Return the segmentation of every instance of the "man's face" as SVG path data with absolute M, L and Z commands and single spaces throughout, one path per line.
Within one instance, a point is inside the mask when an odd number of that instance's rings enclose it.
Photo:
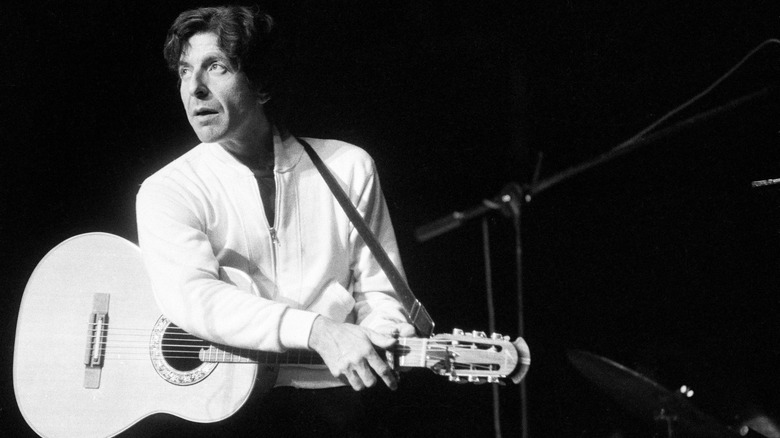
M 180 91 L 182 101 L 190 123 L 201 142 L 208 143 L 218 142 L 224 147 L 237 152 L 241 150 L 242 146 L 248 144 L 257 133 L 260 124 L 266 121 L 256 92 L 251 89 L 248 79 L 243 72 L 237 71 L 219 47 L 216 33 L 206 32 L 193 35 L 188 41 L 188 45 L 183 52 L 179 63 Z

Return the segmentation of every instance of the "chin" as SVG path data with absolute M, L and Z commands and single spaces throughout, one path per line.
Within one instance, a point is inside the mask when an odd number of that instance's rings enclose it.
M 203 143 L 218 143 L 223 136 L 221 132 L 214 132 L 214 130 L 208 129 L 196 129 L 195 131 L 197 138 Z

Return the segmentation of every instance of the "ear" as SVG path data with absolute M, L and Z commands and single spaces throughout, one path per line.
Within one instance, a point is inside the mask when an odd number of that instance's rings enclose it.
M 262 105 L 268 102 L 271 98 L 270 93 L 261 91 L 257 92 L 258 103 Z

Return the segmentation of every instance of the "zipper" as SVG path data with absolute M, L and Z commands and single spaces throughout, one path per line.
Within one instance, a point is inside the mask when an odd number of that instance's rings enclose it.
M 271 240 L 271 248 L 273 269 L 274 281 L 273 280 L 274 288 L 274 292 L 273 294 L 274 298 L 279 295 L 278 280 L 278 254 L 277 249 L 280 245 L 280 243 L 277 232 L 275 227 L 279 222 L 280 198 L 280 187 L 276 172 L 274 172 L 275 192 L 275 198 L 274 202 L 275 204 L 273 221 L 274 225 L 272 227 L 267 221 L 267 217 L 266 220 Z
M 269 230 L 272 242 L 277 246 L 280 246 L 280 244 L 277 233 L 276 226 L 279 222 L 279 218 L 281 205 L 280 196 L 280 185 L 277 176 L 276 172 L 274 172 L 275 199 L 274 200 L 275 203 L 274 210 L 273 226 L 269 226 Z

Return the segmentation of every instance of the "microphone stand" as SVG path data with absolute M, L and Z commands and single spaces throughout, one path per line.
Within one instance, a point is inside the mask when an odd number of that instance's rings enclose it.
M 742 105 L 752 101 L 767 97 L 777 92 L 778 86 L 769 86 L 730 101 L 725 104 L 700 113 L 667 128 L 660 130 L 654 134 L 649 134 L 634 141 L 626 142 L 595 158 L 558 173 L 528 188 L 528 202 L 530 198 L 546 190 L 579 174 L 601 165 L 605 164 L 620 156 L 630 153 L 658 140 L 669 136 L 704 121 L 733 110 Z
M 423 242 L 460 227 L 466 222 L 495 210 L 500 210 L 512 217 L 515 237 L 515 251 L 518 337 L 524 337 L 523 292 L 522 234 L 521 230 L 522 202 L 529 203 L 533 197 L 554 186 L 596 167 L 607 163 L 621 156 L 635 151 L 660 139 L 664 138 L 701 122 L 730 111 L 746 103 L 773 95 L 777 90 L 777 86 L 770 86 L 732 100 L 723 105 L 695 115 L 667 128 L 621 144 L 607 152 L 593 159 L 567 169 L 541 181 L 537 181 L 541 162 L 541 154 L 530 186 L 522 186 L 514 182 L 507 184 L 499 195 L 491 199 L 484 199 L 482 203 L 463 212 L 456 211 L 448 215 L 416 229 L 415 234 L 417 241 Z M 522 438 L 528 438 L 528 406 L 526 380 L 520 381 L 520 391 Z
M 518 336 L 524 338 L 523 297 L 523 285 L 521 215 L 524 196 L 524 189 L 517 183 L 513 182 L 506 185 L 499 195 L 491 199 L 486 199 L 480 204 L 463 212 L 454 212 L 429 224 L 420 227 L 415 230 L 415 235 L 418 241 L 423 242 L 454 229 L 458 228 L 471 219 L 485 215 L 489 212 L 499 210 L 512 219 L 515 238 L 516 291 L 518 311 L 517 310 Z M 520 415 L 523 438 L 528 438 L 527 393 L 525 379 L 520 384 L 521 411 Z M 485 253 L 486 275 L 489 284 L 489 254 Z M 489 311 L 489 327 L 495 327 L 494 315 Z M 495 418 L 496 432 L 500 437 L 499 421 Z M 485 246 L 487 244 L 488 234 L 484 233 Z M 491 304 L 489 298 L 489 310 Z
M 752 93 L 742 96 L 723 105 L 698 114 L 653 134 L 649 134 L 634 141 L 626 142 L 595 158 L 569 168 L 543 180 L 536 182 L 539 168 L 538 164 L 532 184 L 521 186 L 514 182 L 507 185 L 497 197 L 483 200 L 481 204 L 462 212 L 457 211 L 420 227 L 415 230 L 415 237 L 420 242 L 424 242 L 437 236 L 458 228 L 473 218 L 479 217 L 491 211 L 500 209 L 512 201 L 512 192 L 520 191 L 520 201 L 530 202 L 533 197 L 558 184 L 598 166 L 605 164 L 620 156 L 630 153 L 642 147 L 706 120 L 730 111 L 746 103 L 770 96 L 779 90 L 777 86 L 769 86 Z M 519 205 L 511 208 L 520 209 Z

